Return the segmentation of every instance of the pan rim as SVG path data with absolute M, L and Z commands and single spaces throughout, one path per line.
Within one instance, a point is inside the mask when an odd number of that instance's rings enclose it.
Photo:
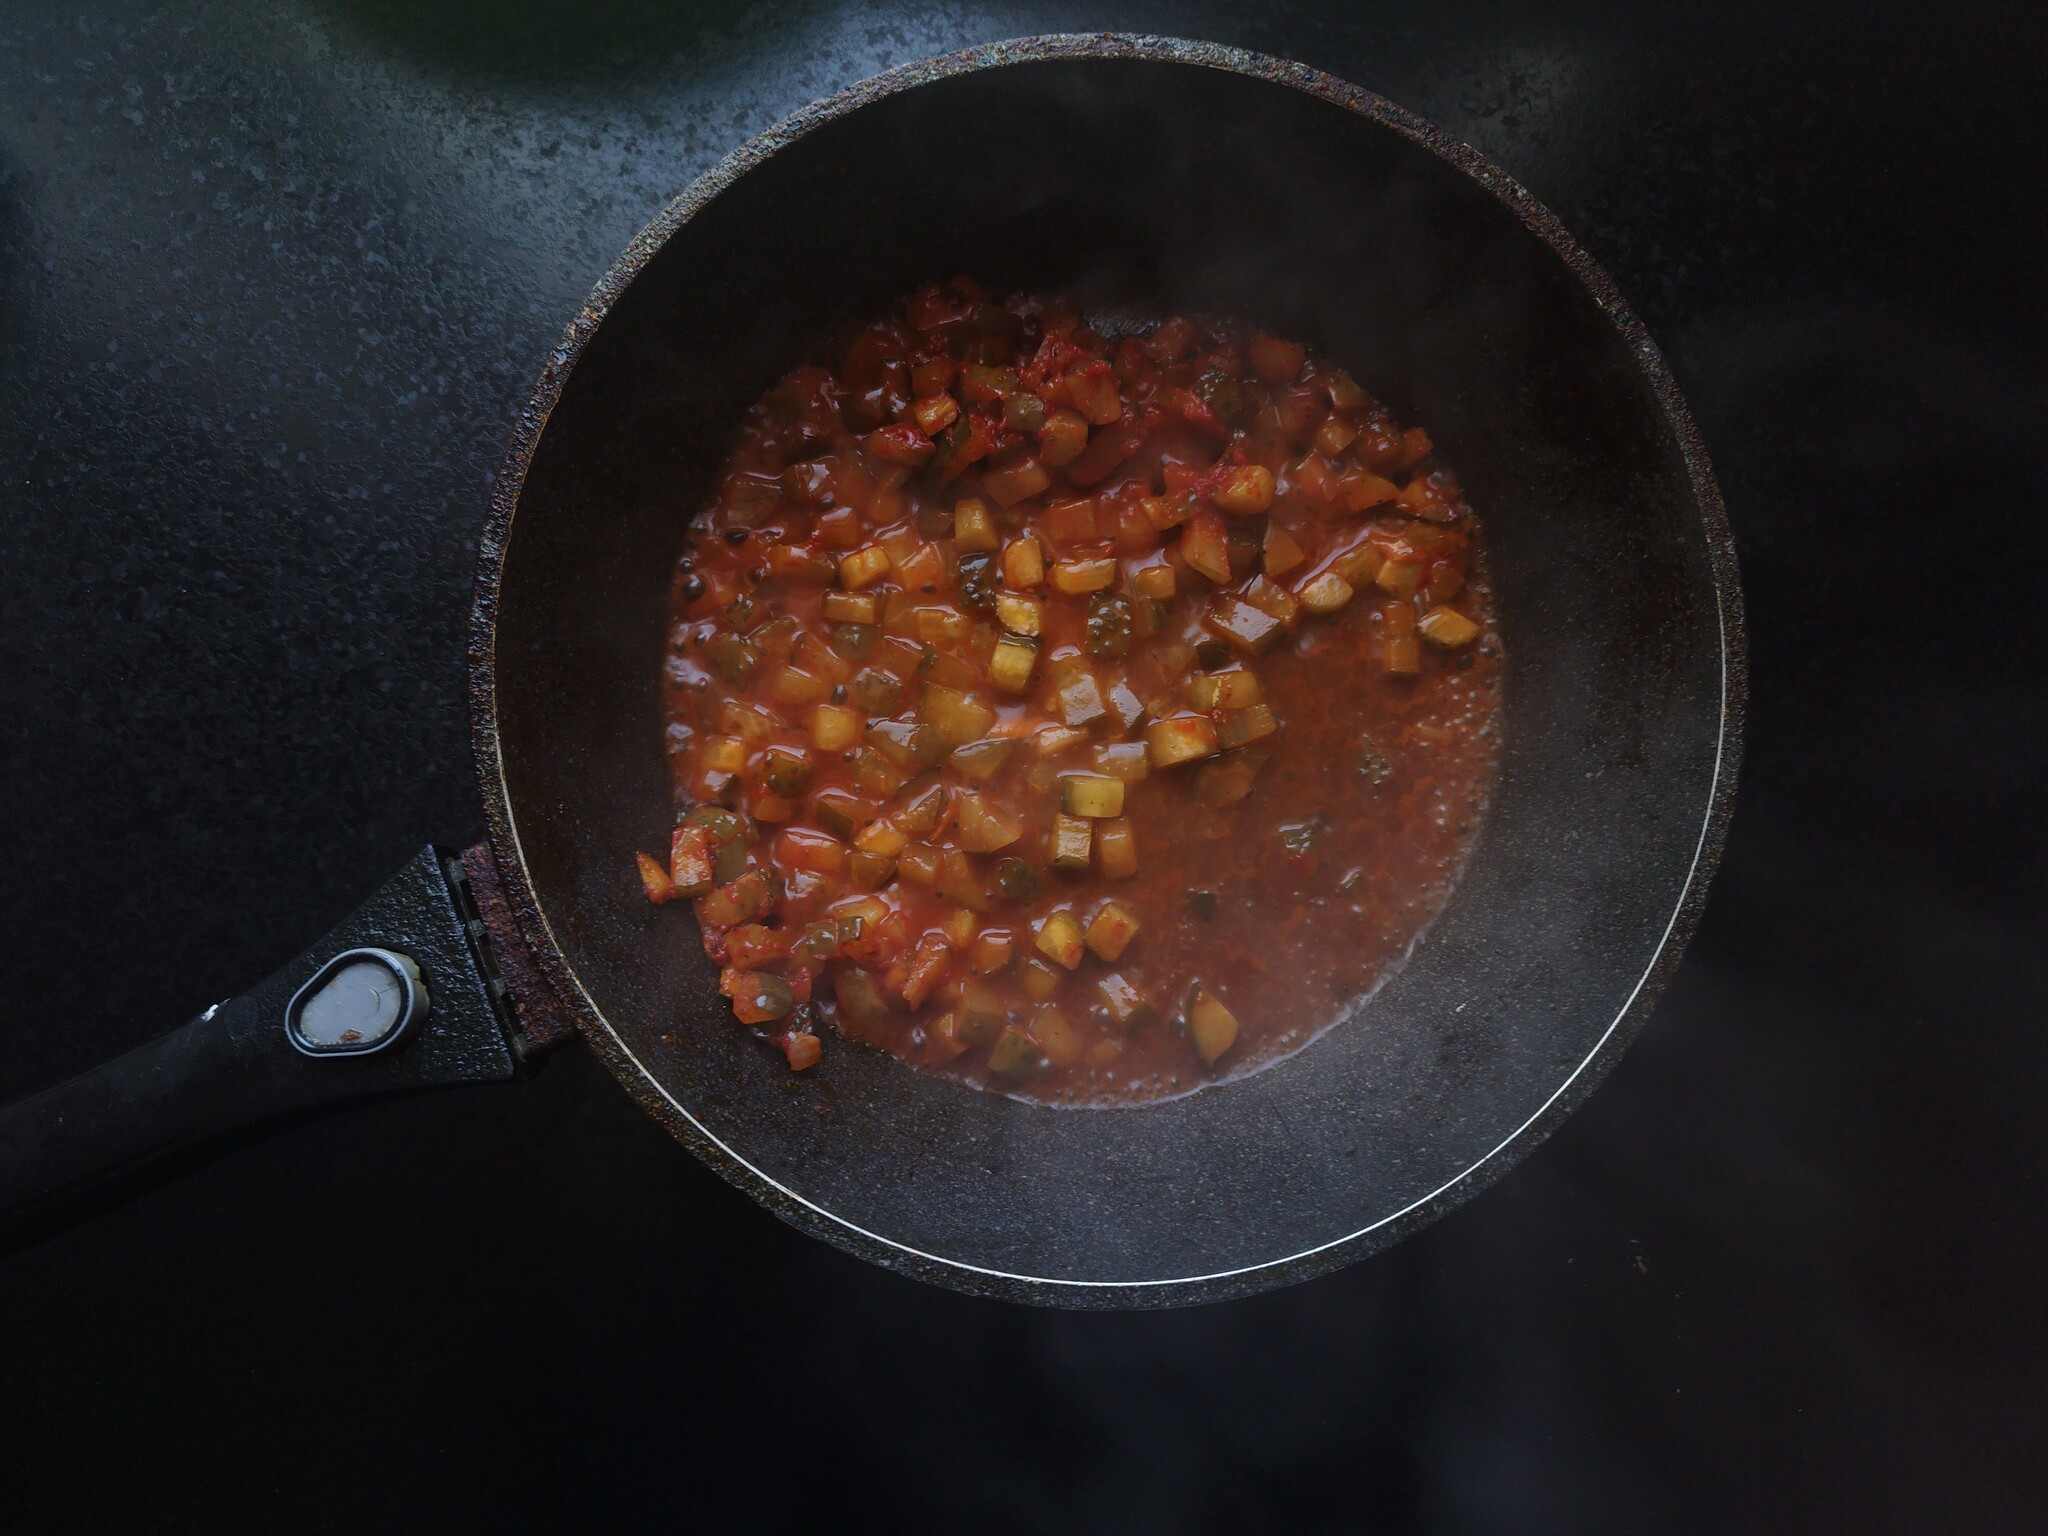
M 807 105 L 729 153 L 668 203 L 624 248 L 554 345 L 516 423 L 491 491 L 472 604 L 468 666 L 473 748 L 492 843 L 516 925 L 580 1032 L 638 1103 L 720 1174 L 800 1229 L 883 1266 L 970 1293 L 1065 1307 L 1157 1307 L 1242 1296 L 1313 1276 L 1383 1248 L 1482 1191 L 1534 1149 L 1590 1093 L 1643 1026 L 1694 932 L 1726 840 L 1740 763 L 1747 696 L 1746 626 L 1735 550 L 1721 494 L 1695 423 L 1660 352 L 1604 270 L 1521 184 L 1469 146 L 1378 94 L 1302 64 L 1215 44 L 1148 34 L 1047 34 L 986 44 L 897 66 Z M 495 634 L 504 563 L 527 469 L 576 362 L 619 297 L 666 242 L 731 185 L 785 147 L 866 105 L 928 83 L 989 69 L 1047 62 L 1106 60 L 1166 63 L 1222 70 L 1298 91 L 1371 120 L 1435 155 L 1492 195 L 1555 254 L 1615 328 L 1651 391 L 1685 467 L 1713 583 L 1720 641 L 1720 711 L 1713 770 L 1691 863 L 1659 942 L 1612 1020 L 1550 1096 L 1497 1144 L 1435 1189 L 1365 1227 L 1288 1255 L 1208 1273 L 1155 1279 L 1101 1280 L 1015 1273 L 932 1253 L 875 1232 L 820 1205 L 755 1166 L 698 1120 L 635 1055 L 582 984 L 560 947 L 529 879 L 505 773 L 496 704 Z

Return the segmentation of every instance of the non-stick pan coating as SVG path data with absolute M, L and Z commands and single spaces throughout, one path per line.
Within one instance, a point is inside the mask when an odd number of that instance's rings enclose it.
M 1663 365 L 1599 272 L 1510 181 L 1384 102 L 1301 69 L 1195 45 L 1092 38 L 1013 45 L 910 68 L 818 106 L 722 166 L 658 219 L 593 299 L 548 370 L 500 480 L 477 603 L 478 744 L 500 857 L 590 1041 L 637 1097 L 714 1166 L 797 1224 L 885 1264 L 973 1290 L 1069 1305 L 1155 1304 L 1258 1290 L 1381 1247 L 1492 1181 L 1589 1090 L 1636 1028 L 1683 941 L 1718 847 L 1738 738 L 1742 645 L 1733 562 L 1710 473 Z M 658 690 L 672 564 L 744 408 L 791 364 L 923 282 L 957 273 L 1102 304 L 1231 313 L 1319 346 L 1434 437 L 1483 516 L 1508 640 L 1502 781 L 1467 875 L 1411 963 L 1362 1011 L 1296 1057 L 1243 1081 L 1163 1105 L 1111 1112 L 1055 1111 L 965 1089 L 833 1038 L 822 1066 L 798 1075 L 731 1021 L 688 917 L 640 896 L 631 852 L 662 843 L 672 816 Z

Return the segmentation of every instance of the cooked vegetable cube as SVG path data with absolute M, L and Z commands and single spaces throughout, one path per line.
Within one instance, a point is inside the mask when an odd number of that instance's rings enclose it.
M 1086 1045 L 1081 1034 L 1057 1007 L 1049 1004 L 1042 1007 L 1033 1017 L 1029 1032 L 1038 1043 L 1044 1055 L 1056 1067 L 1068 1066 L 1079 1059 Z
M 769 789 L 784 797 L 791 797 L 801 793 L 810 776 L 811 764 L 807 755 L 799 748 L 776 746 L 768 749 L 763 758 L 762 767 L 762 779 Z
M 1139 924 L 1135 916 L 1119 903 L 1112 901 L 1104 904 L 1091 921 L 1084 936 L 1087 947 L 1100 959 L 1112 963 L 1118 959 L 1138 932 Z
M 715 873 L 715 855 L 714 838 L 706 827 L 686 823 L 672 832 L 670 860 L 667 875 L 670 890 L 662 897 L 656 898 L 650 886 L 650 899 L 692 898 L 703 896 L 713 888 Z
M 839 563 L 839 573 L 842 586 L 849 591 L 857 591 L 876 582 L 889 571 L 891 563 L 887 551 L 878 545 L 870 545 L 845 555 Z
M 1056 697 L 1062 720 L 1070 727 L 1085 726 L 1107 714 L 1098 683 L 1092 674 L 1082 666 L 1076 666 L 1060 678 L 1056 686 Z
M 937 732 L 926 724 L 894 720 L 870 722 L 867 733 L 870 744 L 892 763 L 902 768 L 923 768 L 935 763 L 949 750 L 949 743 Z
M 1328 457 L 1334 457 L 1342 453 L 1357 437 L 1358 431 L 1356 424 L 1343 415 L 1333 413 L 1325 418 L 1315 433 L 1314 445 L 1318 453 Z
M 735 1018 L 743 1024 L 763 1023 L 786 1016 L 793 1008 L 793 998 L 788 981 L 770 972 L 729 968 L 721 974 L 721 991 L 731 999 Z
M 920 1007 L 945 976 L 951 962 L 951 949 L 944 937 L 937 934 L 926 934 L 919 941 L 911 959 L 906 973 L 897 989 L 904 1002 L 913 1008 Z
M 1285 625 L 1278 619 L 1235 596 L 1224 594 L 1218 596 L 1203 616 L 1203 624 L 1248 655 L 1258 657 L 1269 653 L 1285 635 Z
M 1123 410 L 1114 373 L 1108 364 L 1098 361 L 1068 372 L 1064 379 L 1067 394 L 1074 407 L 1089 424 L 1100 426 L 1117 422 L 1122 417 Z
M 1063 972 L 1041 956 L 1034 954 L 1026 957 L 1020 968 L 1020 982 L 1027 996 L 1034 1001 L 1043 1002 L 1057 992 L 1065 979 Z
M 1299 617 L 1300 603 L 1294 595 L 1261 574 L 1248 583 L 1244 591 L 1244 601 L 1285 625 L 1292 626 Z
M 926 886 L 934 885 L 939 878 L 941 863 L 941 850 L 929 843 L 914 842 L 907 845 L 898 857 L 898 877 Z
M 1111 586 L 1116 580 L 1119 565 L 1114 557 L 1060 561 L 1051 568 L 1051 582 L 1056 590 L 1072 595 L 1098 591 Z
M 993 518 L 984 502 L 977 498 L 968 497 L 956 502 L 953 509 L 953 535 L 958 549 L 971 552 L 993 552 L 999 549 L 1001 540 Z
M 963 984 L 957 1010 L 957 1031 L 971 1046 L 991 1043 L 1000 1032 L 1005 1021 L 1005 1012 L 1002 1000 L 992 987 L 970 978 Z
M 1111 715 L 1122 729 L 1127 731 L 1135 728 L 1145 715 L 1145 706 L 1128 684 L 1121 678 L 1117 678 L 1105 692 L 1105 701 Z
M 1084 728 L 1049 725 L 1035 731 L 1031 739 L 1039 758 L 1049 758 L 1055 756 L 1086 740 L 1088 733 Z
M 1385 561 L 1384 555 L 1370 544 L 1362 544 L 1336 557 L 1332 568 L 1355 589 L 1373 584 Z
M 1046 1065 L 1039 1046 L 1032 1036 L 1014 1025 L 1006 1025 L 990 1051 L 989 1069 L 993 1075 L 1022 1078 L 1040 1076 Z
M 1420 657 L 1416 617 L 1412 605 L 1404 601 L 1390 604 L 1383 610 L 1381 617 L 1382 659 L 1386 671 L 1392 676 L 1414 676 L 1420 673 Z
M 1047 407 L 1042 397 L 1021 391 L 1005 399 L 1002 413 L 1004 425 L 1013 430 L 1034 434 L 1046 424 Z
M 1146 567 L 1132 574 L 1131 585 L 1134 592 L 1140 596 L 1162 601 L 1172 598 L 1176 592 L 1177 580 L 1174 568 L 1171 564 Z
M 1196 675 L 1189 680 L 1190 699 L 1198 709 L 1221 710 L 1242 709 L 1260 702 L 1262 697 L 1258 676 L 1249 670 L 1237 669 Z
M 1008 760 L 1013 753 L 1017 744 L 1014 739 L 984 739 L 958 748 L 950 755 L 949 762 L 964 775 L 973 780 L 982 781 L 992 777 Z
M 955 804 L 961 849 L 971 853 L 983 853 L 995 851 L 1013 844 L 1022 834 L 1024 825 L 1022 818 L 978 792 L 965 792 L 957 797 Z
M 896 873 L 896 860 L 863 851 L 854 851 L 847 858 L 847 874 L 856 886 L 866 890 L 878 890 L 889 882 Z
M 1071 971 L 1078 966 L 1086 951 L 1085 937 L 1081 923 L 1071 910 L 1061 908 L 1047 915 L 1040 924 L 1035 942 L 1040 952 L 1066 969 Z
M 858 741 L 862 724 L 860 714 L 854 710 L 831 704 L 820 704 L 811 712 L 809 734 L 812 745 L 822 751 L 833 752 L 846 750 Z
M 1277 721 L 1269 707 L 1261 702 L 1243 709 L 1226 711 L 1221 717 L 1218 726 L 1219 745 L 1227 751 L 1271 735 L 1277 730 Z
M 1117 817 L 1123 813 L 1125 786 L 1122 780 L 1110 776 L 1073 774 L 1061 779 L 1061 808 L 1067 815 L 1097 819 Z
M 957 849 L 942 850 L 937 890 L 949 900 L 978 912 L 987 912 L 991 904 L 990 897 L 980 875 L 966 853 Z
M 1113 972 L 1102 977 L 1098 984 L 1098 991 L 1113 1022 L 1123 1029 L 1132 1030 L 1150 1020 L 1154 1013 L 1153 1007 L 1132 984 L 1118 973 Z
M 873 747 L 862 746 L 849 755 L 847 761 L 853 770 L 856 781 L 865 789 L 884 797 L 893 795 L 902 789 L 909 777 Z
M 719 677 L 730 684 L 742 681 L 760 660 L 760 651 L 733 632 L 721 630 L 707 641 L 703 649 L 706 662 Z
M 1349 603 L 1354 595 L 1354 587 L 1336 570 L 1332 568 L 1310 578 L 1296 589 L 1296 595 L 1303 608 L 1315 615 L 1326 615 L 1339 611 Z
M 1417 623 L 1417 627 L 1422 635 L 1433 643 L 1446 648 L 1457 648 L 1471 643 L 1479 634 L 1479 626 L 1466 616 L 1454 609 L 1444 606 L 1437 606 L 1425 613 Z
M 1204 1064 L 1212 1065 L 1235 1044 L 1239 1031 L 1238 1019 L 1212 994 L 1205 989 L 1198 989 L 1188 1009 L 1189 1036 Z
M 711 771 L 736 774 L 744 770 L 746 755 L 744 742 L 732 737 L 714 737 L 708 739 L 703 750 L 702 767 Z
M 1424 567 L 1419 564 L 1390 560 L 1380 566 L 1374 578 L 1375 586 L 1392 597 L 1405 598 L 1412 596 L 1420 584 L 1424 574 Z
M 881 819 L 871 823 L 855 837 L 855 846 L 863 851 L 892 859 L 898 856 L 910 841 L 908 835 L 889 820 Z
M 995 711 L 967 694 L 933 684 L 926 684 L 920 708 L 920 716 L 945 742 L 954 747 L 966 746 L 985 737 L 996 721 Z
M 1355 514 L 1395 501 L 1399 494 L 1397 487 L 1390 481 L 1367 470 L 1353 468 L 1339 477 L 1339 493 L 1346 511 Z
M 1051 862 L 1056 870 L 1069 873 L 1083 873 L 1089 868 L 1092 834 L 1091 822 L 1077 815 L 1059 814 L 1054 817 L 1050 836 Z
M 1092 543 L 1102 537 L 1097 524 L 1097 504 L 1092 497 L 1063 499 L 1046 507 L 1042 515 L 1042 525 L 1049 539 L 1056 545 Z
M 1050 474 L 1038 460 L 1027 457 L 1008 467 L 992 470 L 982 476 L 982 487 L 999 505 L 1008 508 L 1023 500 L 1043 493 L 1051 484 Z
M 1219 514 L 1206 509 L 1198 509 L 1189 516 L 1181 537 L 1180 550 L 1189 567 L 1219 585 L 1231 580 L 1226 529 Z
M 1091 655 L 1109 659 L 1122 658 L 1129 651 L 1132 623 L 1131 603 L 1128 598 L 1105 591 L 1097 591 L 1090 595 L 1084 631 L 1084 649 Z M 1056 585 L 1058 568 L 1054 571 Z
M 1147 750 L 1153 768 L 1162 769 L 1213 755 L 1218 749 L 1217 729 L 1211 720 L 1201 716 L 1181 716 L 1153 722 L 1147 727 L 1145 737 Z
M 928 437 L 934 436 L 949 426 L 959 416 L 959 403 L 949 395 L 936 392 L 914 402 L 910 408 L 910 413 L 918 428 Z
M 846 867 L 847 849 L 843 843 L 826 833 L 803 827 L 789 827 L 779 834 L 777 841 L 777 856 L 791 867 L 826 874 L 840 874 Z
M 1015 941 L 1012 933 L 1005 929 L 988 928 L 981 931 L 975 938 L 973 956 L 975 969 L 982 975 L 994 974 L 1006 968 L 1012 959 Z
M 1044 604 L 1039 598 L 1006 593 L 996 596 L 995 607 L 998 619 L 1009 632 L 1025 636 L 1036 636 L 1041 633 L 1044 615 Z
M 957 566 L 960 600 L 963 606 L 972 609 L 986 609 L 993 606 L 997 592 L 997 573 L 995 557 L 987 552 L 966 552 L 958 555 Z
M 652 904 L 664 904 L 676 897 L 671 875 L 660 862 L 644 852 L 636 852 L 636 865 L 646 895 Z
M 1005 636 L 990 655 L 988 673 L 990 682 L 1007 692 L 1022 693 L 1028 688 L 1037 657 L 1037 648 L 1031 641 L 1015 636 Z
M 1145 746 L 1138 741 L 1101 744 L 1094 749 L 1093 758 L 1096 766 L 1103 774 L 1127 784 L 1139 782 L 1150 776 L 1150 764 Z
M 1004 579 L 1009 586 L 1016 589 L 1028 589 L 1038 586 L 1044 579 L 1045 571 L 1042 547 L 1034 537 L 1027 536 L 1014 539 L 1005 547 L 1003 554 Z
M 1065 408 L 1057 408 L 1050 413 L 1038 434 L 1039 456 L 1044 464 L 1056 467 L 1070 464 L 1079 457 L 1087 446 L 1089 426 L 1086 420 L 1076 412 Z
M 1248 465 L 1233 470 L 1211 495 L 1212 502 L 1223 511 L 1238 516 L 1254 516 L 1266 512 L 1272 505 L 1275 493 L 1275 480 L 1271 471 L 1262 466 Z
M 881 462 L 914 468 L 925 463 L 934 453 L 934 445 L 927 436 L 911 423 L 897 423 L 878 428 L 861 438 L 861 445 L 870 457 Z
M 822 1058 L 822 1045 L 817 1035 L 806 1030 L 790 1030 L 780 1037 L 780 1044 L 790 1070 L 801 1071 L 814 1065 Z
M 1306 559 L 1305 553 L 1297 540 L 1276 520 L 1268 524 L 1262 548 L 1262 569 L 1267 577 L 1276 578 L 1297 567 Z

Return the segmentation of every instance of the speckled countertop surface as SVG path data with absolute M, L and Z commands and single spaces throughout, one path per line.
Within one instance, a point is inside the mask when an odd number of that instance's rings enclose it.
M 1727 859 L 1701 934 L 1651 1029 L 1589 1106 L 1503 1185 L 1389 1255 L 1286 1293 L 1178 1315 L 1085 1318 L 1022 1312 L 916 1287 L 796 1237 L 685 1157 L 581 1056 L 518 1088 L 412 1100 L 302 1129 L 0 1266 L 0 1529 L 778 1528 L 871 1521 L 899 1530 L 2005 1531 L 2043 1521 L 2044 1335 L 2042 754 L 2048 699 L 2034 528 L 2048 492 L 2039 283 L 2047 40 L 2038 12 L 1891 8 L 1218 5 L 713 6 L 369 0 L 119 6 L 0 0 L 0 1030 L 0 1099 L 29 1091 L 190 1016 L 312 940 L 428 838 L 460 844 L 481 831 L 461 703 L 464 606 L 489 472 L 543 352 L 619 246 L 690 176 L 794 106 L 896 61 L 1002 35 L 1109 27 L 1204 36 L 1301 59 L 1381 91 L 1497 157 L 1608 266 L 1668 354 L 1717 459 L 1744 562 L 1755 645 L 1750 760 Z

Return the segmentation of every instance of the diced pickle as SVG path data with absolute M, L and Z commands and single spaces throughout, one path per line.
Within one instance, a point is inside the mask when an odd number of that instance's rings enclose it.
M 1153 767 L 1162 769 L 1213 755 L 1218 749 L 1218 735 L 1214 723 L 1205 717 L 1185 716 L 1154 722 L 1146 729 L 1146 747 Z
M 1245 653 L 1252 656 L 1263 656 L 1274 648 L 1285 633 L 1285 627 L 1279 620 L 1238 598 L 1226 595 L 1218 598 L 1204 615 L 1203 623 Z
M 1114 963 L 1126 949 L 1138 931 L 1139 923 L 1135 916 L 1119 903 L 1112 901 L 1104 904 L 1091 921 L 1085 933 L 1085 941 L 1090 951 L 1106 962 Z
M 835 591 L 826 593 L 822 601 L 822 615 L 828 622 L 872 626 L 877 620 L 877 604 L 874 595 Z
M 994 556 L 986 551 L 960 554 L 957 564 L 960 600 L 964 606 L 973 609 L 985 609 L 991 607 L 995 600 L 998 573 Z
M 809 778 L 812 767 L 808 757 L 796 748 L 772 747 L 763 755 L 762 779 L 770 789 L 783 797 L 792 797 L 802 792 Z
M 1228 1008 L 1205 989 L 1198 989 L 1188 1008 L 1189 1037 L 1204 1063 L 1212 1065 L 1235 1044 L 1239 1031 L 1238 1021 Z
M 996 686 L 1010 693 L 1022 693 L 1028 687 L 1037 658 L 1037 648 L 1031 641 L 1015 636 L 1005 636 L 991 654 L 988 664 L 989 679 Z
M 1277 729 L 1277 721 L 1269 707 L 1262 703 L 1238 710 L 1227 711 L 1222 715 L 1218 727 L 1218 745 L 1226 751 L 1271 736 Z
M 1418 620 L 1416 627 L 1425 638 L 1444 648 L 1457 648 L 1471 643 L 1479 634 L 1479 626 L 1463 614 L 1447 606 L 1439 606 L 1431 609 Z
M 1131 638 L 1132 612 L 1130 600 L 1120 595 L 1099 591 L 1091 595 L 1086 616 L 1084 648 L 1090 655 L 1103 658 L 1121 658 L 1128 653 Z
M 994 869 L 995 887 L 1005 900 L 1018 904 L 1027 904 L 1036 899 L 1042 888 L 1043 882 L 1038 870 L 1024 860 L 1012 856 L 997 860 Z
M 1150 763 L 1145 745 L 1138 742 L 1120 742 L 1100 745 L 1094 749 L 1093 757 L 1096 767 L 1104 774 L 1128 784 L 1142 781 L 1150 774 Z
M 1122 815 L 1125 796 L 1125 782 L 1115 777 L 1093 775 L 1070 775 L 1061 780 L 1061 808 L 1067 815 L 1095 819 L 1113 818 Z
M 1339 611 L 1349 603 L 1354 595 L 1354 587 L 1337 571 L 1333 569 L 1312 577 L 1298 588 L 1296 595 L 1304 609 L 1314 614 L 1325 615 Z
M 873 747 L 899 768 L 925 768 L 938 761 L 949 749 L 949 743 L 929 725 L 896 720 L 881 720 L 869 723 L 867 735 Z
M 903 692 L 902 681 L 874 667 L 867 667 L 858 672 L 847 685 L 847 701 L 857 710 L 870 715 L 886 714 L 895 708 Z
M 929 683 L 924 690 L 920 711 L 922 719 L 951 747 L 965 746 L 986 736 L 996 720 L 995 711 L 967 694 Z
M 1030 1034 L 1013 1025 L 1006 1025 L 990 1051 L 989 1070 L 996 1075 L 1015 1078 L 1025 1078 L 1039 1076 L 1044 1069 L 1044 1060 L 1039 1045 Z
M 1040 634 L 1043 626 L 1044 604 L 1039 598 L 1007 593 L 1003 593 L 994 599 L 997 618 L 1007 630 L 1017 635 L 1036 636 Z
M 1197 708 L 1205 710 L 1227 710 L 1242 709 L 1261 702 L 1262 694 L 1258 676 L 1253 672 L 1241 669 L 1196 675 L 1189 682 L 1189 698 Z
M 956 748 L 950 755 L 949 762 L 970 780 L 983 781 L 992 777 L 1008 760 L 1015 750 L 1015 739 L 984 739 Z
M 706 662 L 718 676 L 728 683 L 741 682 L 760 660 L 760 652 L 735 633 L 721 630 L 704 645 L 703 652 Z
M 1068 873 L 1084 873 L 1089 868 L 1093 833 L 1090 821 L 1078 815 L 1059 814 L 1054 817 L 1050 838 L 1051 861 L 1054 869 Z
M 1086 951 L 1084 932 L 1081 923 L 1072 911 L 1062 908 L 1050 913 L 1041 921 L 1035 940 L 1036 947 L 1044 955 L 1069 971 L 1079 965 Z

